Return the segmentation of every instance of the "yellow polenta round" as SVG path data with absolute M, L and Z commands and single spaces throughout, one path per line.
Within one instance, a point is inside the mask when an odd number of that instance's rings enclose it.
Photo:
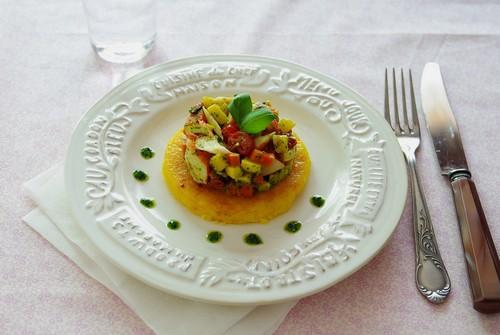
M 296 157 L 290 175 L 267 191 L 257 193 L 250 198 L 232 196 L 221 191 L 207 188 L 194 182 L 186 166 L 182 147 L 184 135 L 181 129 L 172 138 L 167 146 L 163 166 L 163 176 L 174 197 L 193 213 L 207 220 L 230 224 L 245 223 L 263 223 L 285 212 L 292 206 L 295 199 L 303 189 L 308 179 L 310 172 L 310 159 L 304 143 L 298 139 Z

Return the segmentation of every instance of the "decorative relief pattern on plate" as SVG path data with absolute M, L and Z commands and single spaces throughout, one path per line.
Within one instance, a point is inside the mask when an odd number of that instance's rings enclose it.
M 145 113 L 149 111 L 149 105 L 140 98 L 135 98 L 129 103 L 121 102 L 110 108 L 105 110 L 102 115 L 98 115 L 95 119 L 91 121 L 87 131 L 84 149 L 84 159 L 87 164 L 85 178 L 87 199 L 86 207 L 91 208 L 96 216 L 104 211 L 112 210 L 117 203 L 122 203 L 124 200 L 123 196 L 114 191 L 115 183 L 115 169 L 119 163 L 122 143 L 129 127 L 132 122 L 132 115 Z
M 298 284 L 304 281 L 312 280 L 337 264 L 348 261 L 358 250 L 358 243 L 373 230 L 372 224 L 381 206 L 386 186 L 386 170 L 383 141 L 379 141 L 377 132 L 373 130 L 369 119 L 357 103 L 343 98 L 342 92 L 314 77 L 287 69 L 282 70 L 273 77 L 277 69 L 270 65 L 259 65 L 238 62 L 232 63 L 225 62 L 192 66 L 174 72 L 162 74 L 137 90 L 140 95 L 128 103 L 120 103 L 106 111 L 90 123 L 85 148 L 87 195 L 87 205 L 95 214 L 107 218 L 98 220 L 102 227 L 124 246 L 144 257 L 151 263 L 210 287 L 224 282 L 252 289 L 264 289 Z M 343 127 L 346 150 L 350 152 L 350 176 L 348 193 L 338 211 L 310 237 L 286 250 L 282 250 L 275 255 L 251 259 L 245 262 L 231 259 L 207 259 L 206 265 L 201 257 L 188 254 L 177 248 L 171 249 L 157 234 L 145 232 L 131 221 L 131 211 L 127 206 L 122 195 L 114 190 L 115 171 L 120 159 L 121 145 L 128 129 L 133 120 L 132 115 L 148 112 L 150 104 L 167 102 L 173 99 L 194 94 L 202 94 L 207 89 L 240 90 L 253 86 L 282 95 L 288 95 L 303 103 L 315 106 L 322 112 L 326 121 Z M 120 210 L 113 209 L 116 203 L 122 204 Z
M 103 229 L 114 238 L 120 238 L 120 241 L 130 250 L 143 256 L 149 263 L 160 267 L 164 270 L 182 277 L 193 280 L 198 272 L 205 257 L 186 252 L 178 248 L 169 245 L 161 236 L 158 232 L 138 223 L 138 221 L 128 207 L 123 207 L 107 216 L 101 216 L 97 220 Z

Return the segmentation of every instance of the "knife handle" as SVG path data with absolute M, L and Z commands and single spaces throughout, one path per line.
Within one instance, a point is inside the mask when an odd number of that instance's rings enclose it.
M 474 182 L 467 176 L 461 176 L 451 181 L 456 209 L 463 243 L 464 253 L 472 296 L 474 309 L 482 313 L 491 313 L 500 312 L 500 263 L 477 192 Z

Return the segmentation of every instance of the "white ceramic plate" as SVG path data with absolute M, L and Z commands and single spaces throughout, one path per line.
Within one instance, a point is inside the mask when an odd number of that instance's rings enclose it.
M 298 65 L 275 59 L 240 55 L 213 55 L 176 60 L 147 69 L 116 87 L 87 112 L 78 125 L 71 140 L 66 162 L 65 181 L 75 218 L 98 248 L 124 270 L 151 285 L 176 295 L 209 302 L 233 304 L 265 304 L 294 299 L 320 291 L 347 277 L 366 263 L 381 249 L 396 227 L 405 203 L 407 184 L 406 170 L 397 140 L 383 119 L 362 97 L 346 86 L 331 78 Z M 296 131 L 307 145 L 312 160 L 312 170 L 307 186 L 290 211 L 265 224 L 223 225 L 207 222 L 190 213 L 172 197 L 164 183 L 161 172 L 165 145 L 174 132 L 183 126 L 188 107 L 198 102 L 205 95 L 219 96 L 232 95 L 237 92 L 248 92 L 256 99 L 270 99 L 283 115 L 297 121 Z M 256 232 L 264 241 L 263 245 L 249 246 L 243 242 L 243 235 Z M 296 235 L 285 232 L 283 226 L 292 220 L 302 220 L 302 228 Z M 212 245 L 204 237 L 210 230 L 219 230 L 225 235 L 221 242 Z M 138 183 L 131 175 L 136 168 L 146 171 L 150 177 L 146 183 Z M 318 209 L 310 204 L 309 199 L 314 193 L 326 197 L 326 204 Z M 138 203 L 142 197 L 154 197 L 158 203 L 156 208 L 148 209 Z M 153 148 L 156 153 L 154 159 L 144 160 L 139 153 L 144 145 Z M 167 229 L 166 222 L 171 219 L 180 220 L 181 228 L 175 231 Z

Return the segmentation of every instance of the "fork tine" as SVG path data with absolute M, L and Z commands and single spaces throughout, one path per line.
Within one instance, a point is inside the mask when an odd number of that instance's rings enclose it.
M 389 98 L 389 94 L 388 75 L 388 71 L 386 67 L 385 72 L 385 95 L 384 112 L 384 116 L 387 122 L 391 127 L 392 128 L 390 113 Z
M 414 132 L 418 135 L 420 134 L 420 129 L 418 115 L 415 96 L 413 84 L 412 74 L 411 69 L 409 70 L 410 88 L 411 101 L 412 117 L 413 121 L 412 130 Z
M 392 68 L 393 89 L 394 107 L 394 109 L 395 123 L 393 128 L 396 134 L 396 135 L 401 133 L 401 128 L 400 124 L 398 107 L 397 94 L 397 88 L 396 79 L 395 68 Z
M 404 131 L 409 133 L 410 127 L 408 120 L 407 106 L 406 101 L 405 83 L 403 70 L 401 67 L 401 82 L 402 100 L 401 105 L 402 103 L 403 113 L 403 124 L 401 127 Z

